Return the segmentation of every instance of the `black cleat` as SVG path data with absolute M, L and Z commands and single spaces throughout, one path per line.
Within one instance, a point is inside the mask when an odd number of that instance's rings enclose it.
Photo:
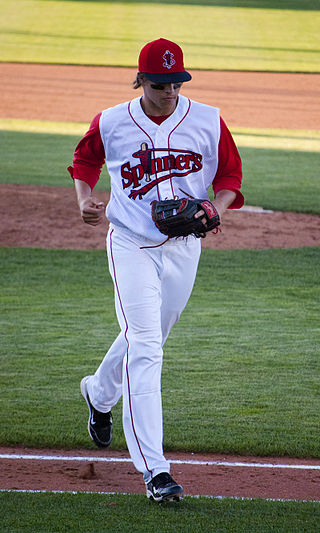
M 106 413 L 101 412 L 94 408 L 90 401 L 90 399 L 87 390 L 87 383 L 89 376 L 87 376 L 82 379 L 80 387 L 82 395 L 86 401 L 88 406 L 90 414 L 88 422 L 88 431 L 91 438 L 95 443 L 99 447 L 103 448 L 109 446 L 112 440 L 112 418 L 111 411 Z
M 159 474 L 152 478 L 150 482 L 146 484 L 146 493 L 148 498 L 153 500 L 159 503 L 166 501 L 173 501 L 171 500 L 180 501 L 183 497 L 183 487 L 177 484 L 172 478 L 168 472 L 164 472 Z

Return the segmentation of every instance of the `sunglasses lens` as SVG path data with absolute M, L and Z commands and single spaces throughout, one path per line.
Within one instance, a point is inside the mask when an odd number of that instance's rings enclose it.
M 152 84 L 150 85 L 152 89 L 157 90 L 164 90 L 164 86 L 159 84 Z
M 155 90 L 164 90 L 165 88 L 165 86 L 161 84 L 150 84 L 150 87 Z M 177 83 L 173 84 L 173 87 L 175 90 L 181 87 L 182 83 Z

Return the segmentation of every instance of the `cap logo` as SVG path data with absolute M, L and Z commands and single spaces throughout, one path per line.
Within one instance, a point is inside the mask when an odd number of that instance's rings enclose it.
M 174 54 L 172 53 L 168 50 L 166 50 L 166 51 L 162 57 L 163 57 L 164 61 L 163 66 L 167 68 L 167 69 L 171 69 L 172 66 L 175 65 Z

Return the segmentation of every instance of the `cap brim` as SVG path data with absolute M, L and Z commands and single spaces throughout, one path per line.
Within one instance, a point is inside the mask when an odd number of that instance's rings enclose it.
M 150 81 L 158 83 L 177 83 L 191 81 L 192 77 L 187 71 L 183 71 L 185 72 L 163 74 L 143 73 L 146 78 Z

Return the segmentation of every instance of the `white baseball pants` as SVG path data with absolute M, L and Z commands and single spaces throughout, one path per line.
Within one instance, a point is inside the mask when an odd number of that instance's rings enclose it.
M 200 239 L 190 237 L 169 240 L 159 247 L 147 248 L 153 244 L 128 230 L 111 224 L 107 239 L 107 248 L 110 273 L 114 282 L 116 311 L 121 331 L 109 350 L 95 374 L 88 381 L 88 392 L 92 403 L 98 411 L 109 412 L 123 395 L 123 427 L 129 452 L 137 470 L 143 473 L 145 482 L 161 472 L 169 472 L 170 466 L 163 454 L 162 400 L 161 395 L 161 378 L 163 347 L 171 328 L 178 320 L 189 299 L 195 280 L 201 249 Z

